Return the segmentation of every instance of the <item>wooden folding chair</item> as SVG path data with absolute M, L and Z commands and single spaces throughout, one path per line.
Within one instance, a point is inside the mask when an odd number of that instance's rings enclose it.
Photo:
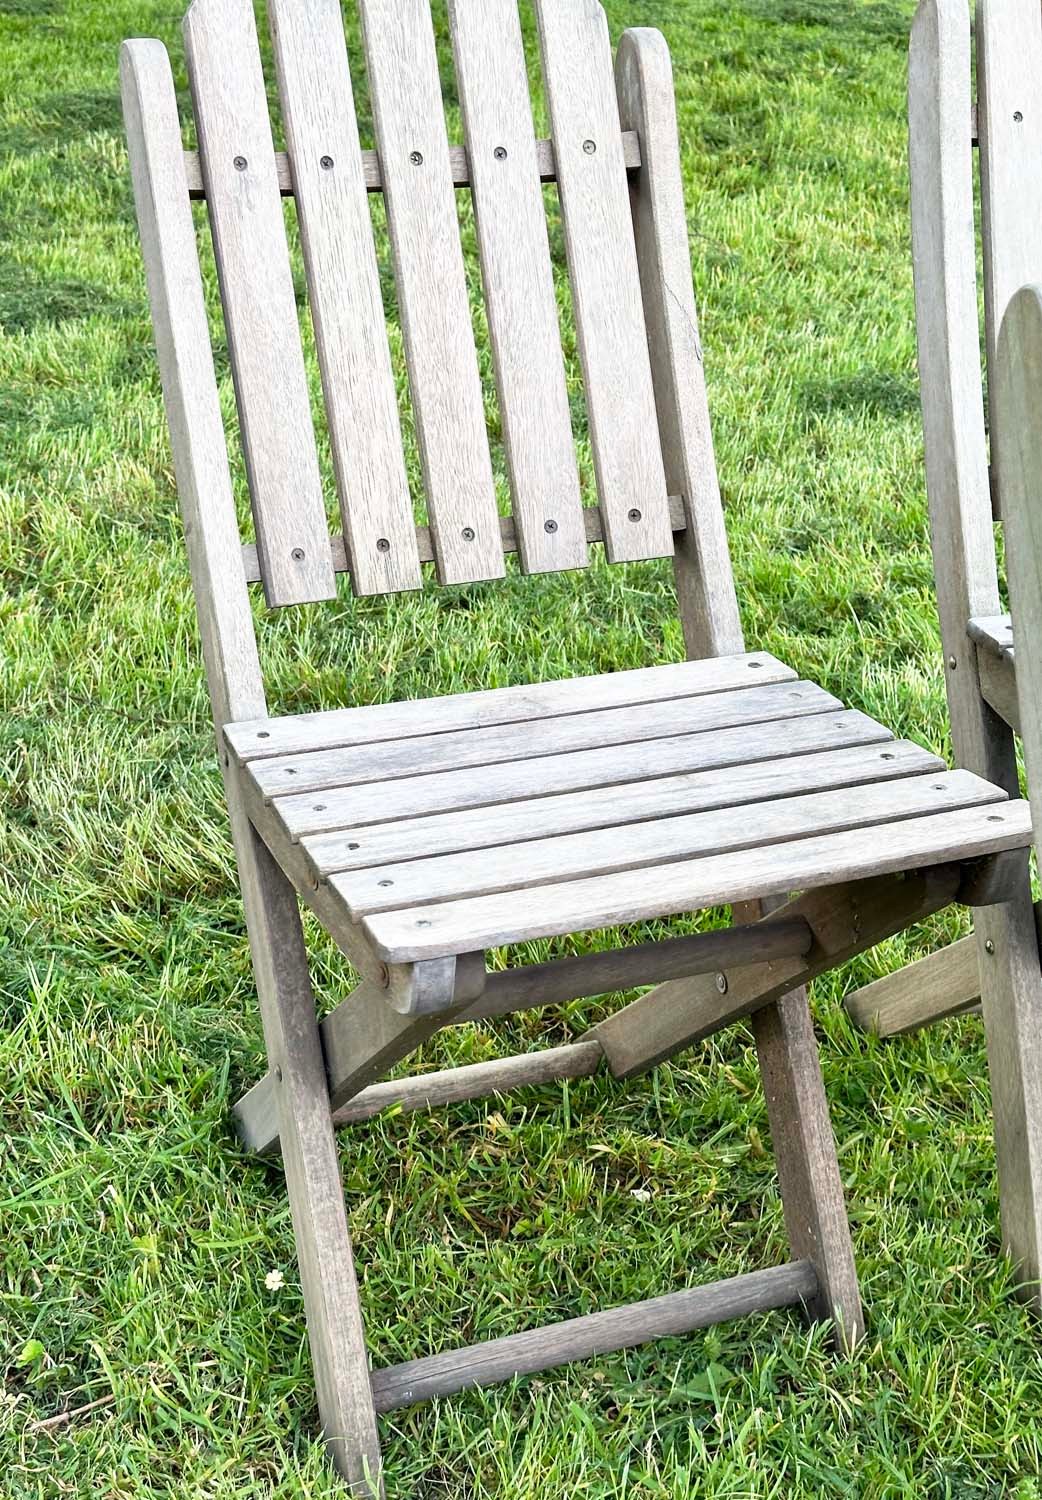
M 268 0 L 288 154 L 275 154 L 251 0 L 194 0 L 184 28 L 200 155 L 184 152 L 167 55 L 158 41 L 127 42 L 121 60 L 132 169 L 176 469 L 270 1068 L 236 1108 L 243 1139 L 257 1150 L 282 1150 L 324 1430 L 337 1465 L 360 1494 L 380 1489 L 379 1412 L 762 1309 L 800 1304 L 852 1346 L 863 1326 L 851 1247 L 805 982 L 950 902 L 996 901 L 1022 868 L 1030 833 L 1027 807 L 981 777 L 943 765 L 742 640 L 714 465 L 690 272 L 669 53 L 657 31 L 626 32 L 613 67 L 605 18 L 596 0 L 535 0 L 553 141 L 536 141 L 515 0 L 448 0 L 466 148 L 448 146 L 428 0 L 359 0 L 378 152 L 360 151 L 339 0 Z M 542 1080 L 642 1073 L 725 1024 L 752 1015 L 793 1259 L 782 1266 L 388 1368 L 369 1369 L 332 1126 L 366 1119 L 391 1102 L 422 1108 Z M 343 571 L 359 595 L 418 587 L 428 561 L 442 582 L 497 578 L 510 551 L 526 573 L 583 566 L 593 542 L 613 561 L 673 556 L 688 658 L 684 663 L 459 696 L 270 718 L 266 708 L 247 587 L 259 581 L 273 607 L 329 599 Z M 657 986 L 568 1047 L 400 1082 L 375 1081 L 440 1027 L 644 984 Z M 210 213 L 257 543 L 239 540 L 189 200 L 203 196 Z M 732 904 L 733 928 L 489 973 L 488 949 Z M 366 193 L 384 194 L 430 526 L 414 527 Z M 541 184 L 557 181 L 599 501 L 584 508 L 578 483 Z M 497 511 L 454 194 L 471 190 L 514 510 L 508 521 Z M 295 200 L 344 531 L 329 539 L 281 198 Z M 297 898 L 315 913 L 362 976 L 358 989 L 317 1023 Z
M 983 242 L 985 349 L 993 373 L 999 324 L 1014 292 L 1031 277 L 1042 280 L 1042 20 L 1040 0 L 978 0 L 975 17 L 977 105 L 972 104 L 970 21 L 967 0 L 922 0 L 914 23 L 910 53 L 910 156 L 915 290 L 931 533 L 954 750 L 958 763 L 1017 794 L 1016 739 L 1020 721 L 1010 614 L 1001 612 L 994 520 L 1005 513 L 1005 475 L 994 450 L 989 474 L 977 296 L 972 145 L 979 144 L 981 233 Z M 975 934 L 849 996 L 846 1007 L 857 1022 L 887 1035 L 911 1030 L 984 1001 L 1004 1236 L 1026 1293 L 1038 1300 L 1042 1268 L 1042 972 L 1027 872 L 1010 902 L 977 916 Z M 993 434 L 1001 421 L 1002 391 L 990 380 L 989 415 Z

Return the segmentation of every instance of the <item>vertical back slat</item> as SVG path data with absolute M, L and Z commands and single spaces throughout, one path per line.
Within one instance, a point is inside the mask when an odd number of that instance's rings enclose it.
M 355 593 L 370 594 L 418 587 L 422 581 L 363 165 L 339 0 L 268 0 L 289 151 L 349 563 Z
M 541 46 L 595 466 L 609 560 L 616 561 L 671 555 L 673 543 L 629 201 L 611 52 L 605 15 L 597 0 L 536 0 Z
M 1010 299 L 1024 283 L 1042 281 L 1042 7 L 1037 0 L 978 0 L 975 24 L 979 99 L 978 130 L 980 149 L 986 343 L 989 370 L 994 366 L 999 328 Z M 995 392 L 989 383 L 992 428 L 996 425 Z M 1001 499 L 1001 467 L 995 470 Z
M 390 235 L 394 254 L 402 324 L 438 574 L 444 583 L 503 576 L 504 566 L 482 392 L 470 313 L 429 0 L 359 0 L 377 140 L 381 161 Z
M 489 329 L 494 356 L 521 561 L 525 571 L 533 572 L 585 566 L 587 551 L 546 224 L 517 0 L 449 0 L 449 17 L 469 160 Z
M 256 29 L 250 0 L 195 0 L 184 21 L 185 44 L 254 515 L 262 573 L 269 604 L 284 605 L 334 597 L 335 583 L 303 354 Z

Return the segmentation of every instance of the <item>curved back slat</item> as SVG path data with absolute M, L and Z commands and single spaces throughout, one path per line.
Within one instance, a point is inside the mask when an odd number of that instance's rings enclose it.
M 284 119 L 349 563 L 354 591 L 363 595 L 418 587 L 422 582 L 375 248 L 339 0 L 268 0 Z
M 265 590 L 270 605 L 285 605 L 333 597 L 335 586 L 307 380 L 256 29 L 250 0 L 197 0 L 184 19 L 184 35 L 205 183 Z

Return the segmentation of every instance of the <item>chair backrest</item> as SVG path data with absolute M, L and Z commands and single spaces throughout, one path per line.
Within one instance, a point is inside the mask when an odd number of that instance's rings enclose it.
M 681 497 L 668 497 L 627 179 L 641 159 L 637 133 L 622 131 L 606 20 L 598 0 L 535 0 L 552 142 L 536 140 L 517 0 L 449 0 L 449 21 L 465 147 L 449 147 L 429 0 L 358 0 L 377 152 L 362 152 L 339 0 L 267 0 L 287 153 L 276 154 L 251 0 L 195 0 L 183 26 L 200 153 L 187 162 L 190 189 L 207 199 L 257 538 L 246 565 L 274 606 L 322 599 L 334 592 L 334 569 L 346 569 L 360 595 L 417 587 L 421 562 L 433 556 L 441 582 L 500 577 L 506 549 L 517 550 L 526 572 L 583 567 L 590 537 L 602 539 L 612 562 L 672 555 L 674 527 L 685 524 Z M 599 506 L 583 511 L 541 183 L 555 177 L 558 187 Z M 455 197 L 458 185 L 471 190 L 512 502 L 512 521 L 500 520 Z M 383 191 L 429 527 L 417 530 L 407 477 L 368 194 Z M 282 199 L 295 199 L 344 533 L 343 546 L 330 546 Z

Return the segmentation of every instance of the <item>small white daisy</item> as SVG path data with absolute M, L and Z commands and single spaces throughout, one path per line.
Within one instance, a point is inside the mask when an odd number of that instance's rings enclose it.
M 265 1286 L 270 1291 L 276 1291 L 282 1288 L 284 1284 L 284 1278 L 283 1274 L 280 1270 L 276 1269 L 268 1272 L 265 1278 Z
M 637 1201 L 643 1203 L 649 1202 L 652 1197 L 652 1193 L 646 1188 L 641 1187 L 630 1190 L 630 1196 Z

